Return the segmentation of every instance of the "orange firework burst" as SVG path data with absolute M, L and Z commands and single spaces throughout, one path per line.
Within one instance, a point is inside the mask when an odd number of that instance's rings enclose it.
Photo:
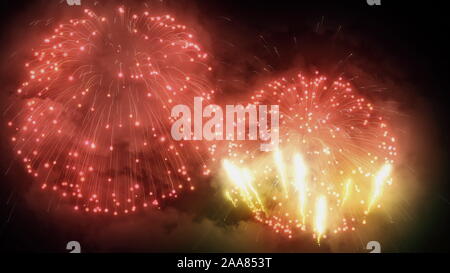
M 358 224 L 366 224 L 365 215 L 379 206 L 384 188 L 392 183 L 391 171 L 397 154 L 395 140 L 382 117 L 382 113 L 369 101 L 355 91 L 353 86 L 341 78 L 331 80 L 317 72 L 313 77 L 308 77 L 301 73 L 269 82 L 251 96 L 251 103 L 256 104 L 279 105 L 280 113 L 280 143 L 278 148 L 269 153 L 258 151 L 259 144 L 251 141 L 229 143 L 228 148 L 228 158 L 223 161 L 224 178 L 227 182 L 225 196 L 236 206 L 242 203 L 253 211 L 256 219 L 272 227 L 276 232 L 285 234 L 290 238 L 298 231 L 311 230 L 318 242 L 328 234 L 354 230 Z
M 115 214 L 134 212 L 138 207 L 158 206 L 161 199 L 177 196 L 182 189 L 194 189 L 192 173 L 202 173 L 195 166 L 203 166 L 200 148 L 185 142 L 174 142 L 170 136 L 170 110 L 173 105 L 192 100 L 192 96 L 201 96 L 208 100 L 213 92 L 208 86 L 207 76 L 211 68 L 205 63 L 207 56 L 186 26 L 177 23 L 171 15 L 154 16 L 145 10 L 135 14 L 123 6 L 102 15 L 86 8 L 83 17 L 59 24 L 33 51 L 33 59 L 26 63 L 27 77 L 17 91 L 19 100 L 13 117 L 8 125 L 16 131 L 12 139 L 15 151 L 29 172 L 40 183 L 40 187 L 58 192 L 62 199 L 71 199 L 75 210 Z M 190 164 L 185 163 L 188 156 Z

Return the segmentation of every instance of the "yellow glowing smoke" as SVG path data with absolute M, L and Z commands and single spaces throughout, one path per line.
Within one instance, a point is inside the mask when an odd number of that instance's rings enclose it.
M 371 194 L 368 207 L 367 212 L 369 212 L 375 203 L 380 197 L 382 194 L 383 186 L 385 182 L 389 177 L 392 170 L 392 165 L 390 164 L 385 164 L 376 175 L 374 179 L 372 194 Z
M 226 181 L 232 185 L 232 190 L 225 190 L 225 195 L 236 207 L 239 199 L 254 212 L 264 212 L 267 218 L 262 218 L 272 225 L 277 232 L 286 232 L 286 223 L 294 225 L 303 230 L 311 228 L 314 233 L 318 243 L 325 237 L 328 230 L 332 230 L 334 233 L 351 229 L 354 230 L 354 218 L 344 219 L 343 223 L 336 222 L 337 217 L 343 217 L 344 205 L 350 208 L 359 194 L 368 194 L 367 200 L 368 208 L 364 213 L 368 213 L 382 196 L 384 185 L 391 175 L 392 164 L 384 164 L 373 177 L 369 191 L 363 191 L 355 178 L 347 178 L 340 189 L 323 188 L 320 181 L 312 179 L 313 173 L 301 153 L 296 152 L 292 153 L 291 161 L 284 161 L 283 155 L 280 150 L 276 150 L 265 161 L 266 166 L 274 166 L 275 172 L 281 187 L 271 183 L 262 188 L 255 188 L 254 184 L 257 179 L 267 179 L 265 176 L 266 170 L 272 171 L 272 168 L 264 169 L 254 169 L 252 174 L 248 167 L 240 167 L 225 159 L 222 164 L 227 177 Z M 261 193 L 266 191 L 271 188 L 270 194 L 271 199 Z M 337 215 L 328 215 L 328 209 L 332 209 Z M 278 210 L 281 212 L 270 219 L 272 213 Z M 276 199 L 280 196 L 287 197 L 289 192 L 289 198 L 281 200 Z M 294 215 L 295 219 L 291 220 L 290 215 Z M 270 212 L 266 211 L 266 204 Z M 270 179 L 276 179 L 273 175 Z M 281 221 L 288 219 L 285 223 Z M 241 198 L 236 198 L 237 194 Z
M 280 176 L 280 180 L 282 184 L 284 194 L 287 199 L 288 195 L 288 192 L 286 179 L 285 174 L 285 164 L 284 164 L 281 152 L 278 148 L 274 153 L 274 158 L 275 164 L 277 168 L 278 172 Z
M 235 165 L 227 160 L 223 160 L 223 166 L 227 174 L 230 181 L 232 181 L 237 188 L 241 196 L 247 205 L 252 209 L 261 210 L 265 212 L 264 206 L 256 189 L 253 187 L 252 182 L 254 180 L 248 169 L 244 168 L 240 168 Z M 232 201 L 233 205 L 236 205 L 235 202 Z M 232 199 L 230 195 L 231 201 Z
M 237 202 L 234 200 L 229 191 L 226 191 L 225 193 L 225 197 L 232 203 L 234 207 L 237 207 Z
M 320 245 L 320 240 L 326 230 L 327 220 L 327 200 L 325 196 L 324 195 L 320 195 L 316 200 L 315 209 L 315 214 L 314 227 L 316 234 L 317 237 L 317 241 Z
M 352 180 L 350 179 L 348 179 L 345 185 L 344 193 L 343 198 L 341 204 L 341 206 L 343 206 L 345 202 L 346 202 L 349 197 L 351 193 Z
M 307 170 L 306 165 L 301 155 L 297 153 L 294 156 L 293 169 L 294 167 L 294 181 L 296 188 L 298 192 L 300 214 L 302 218 L 302 223 L 305 224 L 305 216 L 307 197 L 307 186 L 306 182 Z

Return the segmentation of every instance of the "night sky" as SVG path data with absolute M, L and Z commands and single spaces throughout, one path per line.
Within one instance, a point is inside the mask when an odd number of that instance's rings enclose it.
M 0 134 L 0 251 L 67 252 L 65 248 L 68 241 L 80 241 L 83 252 L 318 252 L 362 252 L 368 241 L 379 240 L 384 252 L 427 252 L 446 251 L 450 250 L 449 221 L 450 208 L 449 127 L 448 75 L 449 45 L 447 39 L 450 27 L 443 4 L 383 1 L 381 6 L 368 6 L 365 0 L 341 1 L 224 1 L 208 0 L 200 1 L 163 1 L 115 1 L 139 8 L 145 2 L 171 12 L 176 17 L 194 27 L 212 58 L 215 70 L 212 80 L 219 91 L 218 98 L 227 101 L 233 101 L 246 94 L 265 77 L 271 77 L 298 68 L 310 71 L 319 70 L 330 75 L 358 76 L 353 81 L 365 85 L 364 94 L 393 111 L 390 118 L 402 143 L 403 156 L 400 165 L 400 179 L 395 200 L 389 203 L 394 207 L 389 213 L 375 213 L 371 218 L 371 224 L 359 230 L 352 236 L 338 236 L 317 246 L 309 234 L 289 240 L 279 236 L 253 220 L 250 212 L 244 209 L 236 209 L 224 199 L 219 182 L 213 178 L 202 178 L 197 189 L 163 205 L 161 210 L 149 210 L 115 218 L 74 213 L 72 209 L 50 192 L 42 192 L 14 158 L 5 115 L 1 115 Z M 38 35 L 41 27 L 30 26 L 31 22 L 53 18 L 50 25 L 59 18 L 80 12 L 84 5 L 93 5 L 94 1 L 82 0 L 82 7 L 70 7 L 63 1 L 21 1 L 3 0 L 1 4 L 1 80 L 0 105 L 3 114 L 11 105 L 8 99 L 15 91 L 22 75 L 22 66 L 31 37 Z M 101 9 L 104 1 L 97 1 L 95 9 Z

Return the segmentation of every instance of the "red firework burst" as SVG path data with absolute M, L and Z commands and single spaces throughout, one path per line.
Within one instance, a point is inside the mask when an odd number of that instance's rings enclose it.
M 134 13 L 122 6 L 101 15 L 87 8 L 81 18 L 69 20 L 58 25 L 33 51 L 32 59 L 25 64 L 27 76 L 17 91 L 19 100 L 13 117 L 8 125 L 16 131 L 12 139 L 15 151 L 25 165 L 27 171 L 40 183 L 40 187 L 58 192 L 62 199 L 71 199 L 75 209 L 89 212 L 118 214 L 131 212 L 140 207 L 157 206 L 162 198 L 177 197 L 181 189 L 194 189 L 192 173 L 202 173 L 194 166 L 203 166 L 200 148 L 185 142 L 174 142 L 170 136 L 170 111 L 173 105 L 192 101 L 192 96 L 201 96 L 208 100 L 213 92 L 208 86 L 207 76 L 211 68 L 205 63 L 207 56 L 186 26 L 178 23 L 171 15 L 155 16 L 146 11 Z M 188 156 L 190 164 L 185 163 Z
M 365 215 L 375 208 L 380 206 L 384 187 L 392 183 L 391 174 L 392 166 L 397 155 L 395 144 L 396 140 L 389 130 L 381 112 L 369 101 L 356 91 L 352 85 L 341 78 L 331 80 L 317 72 L 312 78 L 300 73 L 268 82 L 251 96 L 250 103 L 256 104 L 279 105 L 280 113 L 280 148 L 271 153 L 259 152 L 259 144 L 251 141 L 235 142 L 228 145 L 227 158 L 223 163 L 227 182 L 225 195 L 234 204 L 243 203 L 251 209 L 258 220 L 270 226 L 278 233 L 283 233 L 290 237 L 298 230 L 312 230 L 318 240 L 327 234 L 355 230 L 356 225 L 366 222 Z

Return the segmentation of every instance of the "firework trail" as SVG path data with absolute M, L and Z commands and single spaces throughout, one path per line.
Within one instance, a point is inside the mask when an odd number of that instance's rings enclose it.
M 170 111 L 173 105 L 192 101 L 194 95 L 209 100 L 214 91 L 208 85 L 208 75 L 212 69 L 206 62 L 207 56 L 186 26 L 179 23 L 170 15 L 155 15 L 145 11 L 134 12 L 122 6 L 99 14 L 87 8 L 81 18 L 68 20 L 59 24 L 33 49 L 31 59 L 25 63 L 26 72 L 25 79 L 18 89 L 11 120 L 8 124 L 14 131 L 12 141 L 15 152 L 42 189 L 48 189 L 56 192 L 77 210 L 96 213 L 117 214 L 133 212 L 141 207 L 159 206 L 161 199 L 177 197 L 182 190 L 194 190 L 194 175 L 205 173 L 200 143 L 174 142 L 170 135 L 171 116 Z
M 331 80 L 317 72 L 311 78 L 301 73 L 280 78 L 267 83 L 252 94 L 248 103 L 280 106 L 280 147 L 272 152 L 261 152 L 258 148 L 259 143 L 250 141 L 229 143 L 225 152 L 227 158 L 223 163 L 226 197 L 236 206 L 243 204 L 251 209 L 256 219 L 270 226 L 275 232 L 284 234 L 291 238 L 298 231 L 311 231 L 318 242 L 328 234 L 355 230 L 358 225 L 366 223 L 366 215 L 375 209 L 380 207 L 383 193 L 386 187 L 392 183 L 392 169 L 397 153 L 395 139 L 383 118 L 383 113 L 375 108 L 373 104 L 358 93 L 352 85 L 341 78 Z

